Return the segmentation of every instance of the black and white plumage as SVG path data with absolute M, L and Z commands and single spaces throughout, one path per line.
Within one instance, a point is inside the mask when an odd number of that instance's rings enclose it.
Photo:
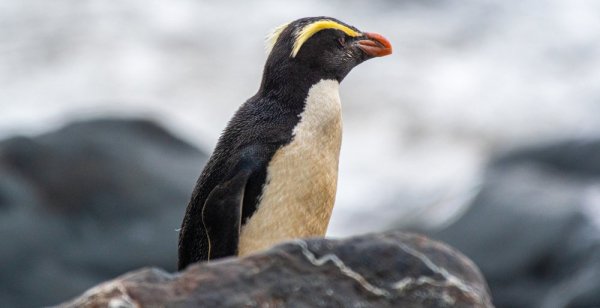
M 300 19 L 277 28 L 270 38 L 270 52 L 266 63 L 260 88 L 257 93 L 242 105 L 230 121 L 222 134 L 214 151 L 198 180 L 185 214 L 180 233 L 178 269 L 182 269 L 191 263 L 235 255 L 245 255 L 292 238 L 325 235 L 335 198 L 342 125 L 338 86 L 352 68 L 370 58 L 391 54 L 391 44 L 379 34 L 365 33 L 328 16 Z

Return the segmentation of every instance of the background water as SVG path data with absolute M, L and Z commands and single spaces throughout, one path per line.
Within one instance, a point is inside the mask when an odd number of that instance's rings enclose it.
M 401 213 L 403 225 L 439 226 L 459 211 L 476 190 L 481 169 L 490 154 L 526 144 L 535 144 L 569 137 L 598 136 L 600 127 L 600 2 L 592 1 L 403 1 L 299 1 L 205 2 L 188 0 L 166 1 L 123 0 L 118 2 L 65 0 L 46 1 L 24 0 L 1 0 L 0 5 L 0 135 L 37 134 L 75 120 L 103 115 L 152 117 L 188 141 L 210 151 L 233 111 L 258 88 L 265 58 L 263 37 L 275 26 L 303 16 L 330 15 L 366 31 L 379 32 L 393 42 L 394 55 L 364 63 L 351 72 L 341 87 L 344 117 L 344 136 L 340 165 L 339 193 L 329 235 L 344 235 L 372 230 L 398 220 L 388 212 Z

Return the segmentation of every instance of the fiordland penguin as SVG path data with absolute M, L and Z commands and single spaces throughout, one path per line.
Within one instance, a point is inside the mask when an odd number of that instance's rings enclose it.
M 268 54 L 259 91 L 241 106 L 227 125 L 197 182 L 185 214 L 180 232 L 178 269 L 182 269 L 191 263 L 236 255 L 242 256 L 262 250 L 282 241 L 302 237 L 325 236 L 335 198 L 342 131 L 341 107 L 338 86 L 352 68 L 368 59 L 392 54 L 390 42 L 379 34 L 364 32 L 331 17 L 314 17 L 300 19 L 276 28 L 268 39 Z

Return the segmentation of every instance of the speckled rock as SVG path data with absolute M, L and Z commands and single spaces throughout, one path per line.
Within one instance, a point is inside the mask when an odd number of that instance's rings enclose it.
M 208 263 L 194 264 L 179 274 L 170 274 L 158 269 L 144 269 L 127 274 L 92 288 L 76 299 L 60 305 L 60 307 L 150 307 L 158 306 L 195 307 L 436 307 L 492 307 L 491 300 L 485 280 L 475 265 L 459 252 L 443 244 L 418 235 L 396 232 L 361 236 L 343 240 L 310 239 L 294 241 L 280 245 L 262 253 L 240 259 L 230 258 Z

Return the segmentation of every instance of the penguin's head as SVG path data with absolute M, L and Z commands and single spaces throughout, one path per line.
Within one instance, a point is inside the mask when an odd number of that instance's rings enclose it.
M 296 20 L 275 29 L 267 38 L 267 52 L 269 52 L 266 68 L 287 66 L 313 73 L 324 79 L 336 79 L 340 81 L 357 65 L 371 58 L 385 56 L 392 53 L 392 48 L 390 42 L 382 36 L 376 33 L 363 32 L 334 18 L 326 17 L 310 17 Z

